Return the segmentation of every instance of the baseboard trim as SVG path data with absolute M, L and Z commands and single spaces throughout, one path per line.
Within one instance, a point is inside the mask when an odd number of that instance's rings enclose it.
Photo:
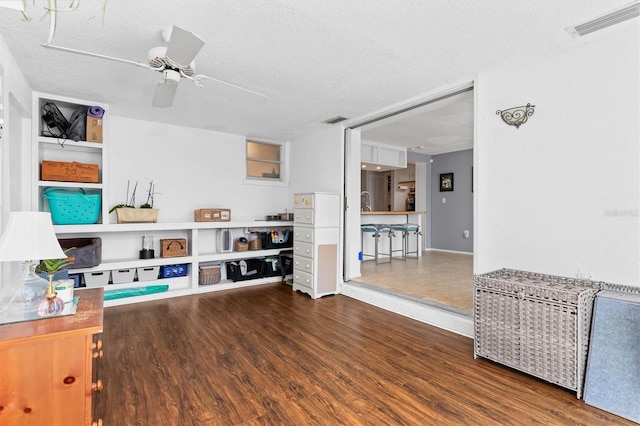
M 472 255 L 473 255 L 473 252 L 458 251 L 441 249 L 431 248 L 426 248 L 428 249 L 424 249 L 424 251 L 441 252 L 457 254 Z
M 351 281 L 342 283 L 341 294 L 375 306 L 413 319 L 472 339 L 474 334 L 473 319 L 471 315 L 461 310 L 409 297 L 402 296 L 358 282 Z

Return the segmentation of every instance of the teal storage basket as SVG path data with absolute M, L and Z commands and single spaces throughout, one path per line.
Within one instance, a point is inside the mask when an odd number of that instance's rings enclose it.
M 86 193 L 84 189 L 80 188 L 76 189 L 58 188 L 45 188 L 43 195 L 48 202 L 53 224 L 60 225 L 83 224 L 95 224 L 99 219 L 101 207 L 101 194 L 97 193 Z

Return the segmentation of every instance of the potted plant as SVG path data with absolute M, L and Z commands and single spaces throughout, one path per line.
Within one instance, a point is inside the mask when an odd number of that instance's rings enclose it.
M 52 281 L 68 280 L 68 271 L 67 266 L 76 260 L 72 257 L 68 257 L 64 259 L 51 259 L 43 260 L 36 266 L 35 271 L 39 276 L 45 279 L 49 280 L 49 274 L 53 274 Z M 76 248 L 74 247 L 63 250 L 66 255 L 72 250 Z
M 138 182 L 134 185 L 131 197 L 129 199 L 129 181 L 127 184 L 127 197 L 128 203 L 121 203 L 112 207 L 109 213 L 115 212 L 116 214 L 118 223 L 142 223 L 157 222 L 158 209 L 153 208 L 154 202 L 154 198 L 158 193 L 155 192 L 155 186 L 153 180 L 150 180 L 146 202 L 142 204 L 139 208 L 135 208 L 135 199 Z
M 48 280 L 48 286 L 45 292 L 45 299 L 40 302 L 37 308 L 37 314 L 44 317 L 55 315 L 61 313 L 64 309 L 65 302 L 61 296 L 60 298 L 53 283 L 54 277 L 59 271 L 66 270 L 66 267 L 75 260 L 71 257 L 60 259 L 50 259 L 42 260 L 36 269 L 37 271 L 39 269 L 41 273 L 46 273 Z M 70 297 L 66 297 L 69 302 Z M 72 249 L 66 249 L 65 252 Z M 71 285 L 71 292 L 73 287 Z

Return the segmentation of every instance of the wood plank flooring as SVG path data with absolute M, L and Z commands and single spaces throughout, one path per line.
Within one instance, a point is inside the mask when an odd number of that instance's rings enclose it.
M 505 425 L 629 425 L 633 423 L 585 404 L 571 392 L 485 360 L 473 360 L 473 341 L 340 295 L 314 300 L 279 283 L 254 287 L 108 308 L 104 311 L 104 352 L 99 375 L 106 385 L 96 403 L 106 425 Z
M 432 251 L 425 251 L 419 259 L 410 258 L 405 261 L 397 258 L 388 263 L 375 264 L 375 261 L 366 261 L 361 263 L 361 275 L 356 281 L 398 293 L 448 306 L 465 311 L 471 316 L 473 309 L 473 256 L 464 254 Z

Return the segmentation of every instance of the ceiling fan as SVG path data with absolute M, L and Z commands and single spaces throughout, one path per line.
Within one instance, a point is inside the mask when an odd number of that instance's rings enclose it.
M 167 47 L 155 47 L 149 50 L 147 63 L 140 62 L 49 44 L 43 44 L 42 46 L 51 49 L 57 50 L 131 64 L 162 73 L 163 79 L 157 86 L 152 104 L 155 107 L 168 107 L 172 105 L 178 85 L 183 78 L 193 81 L 196 86 L 203 87 L 203 80 L 208 79 L 229 87 L 240 90 L 249 95 L 256 100 L 264 100 L 266 96 L 253 91 L 215 78 L 200 74 L 194 75 L 195 64 L 194 59 L 204 45 L 204 41 L 194 34 L 177 26 L 162 31 L 162 38 L 167 43 Z

